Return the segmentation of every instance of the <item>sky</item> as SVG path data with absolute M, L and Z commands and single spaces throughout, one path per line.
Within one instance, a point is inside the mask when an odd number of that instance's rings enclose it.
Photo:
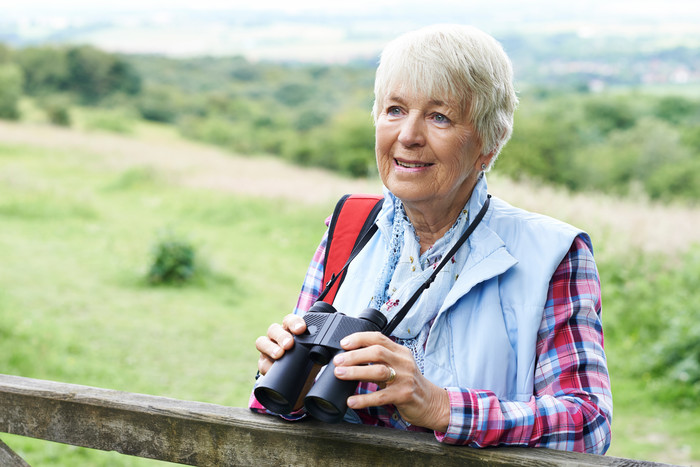
M 452 11 L 471 11 L 477 13 L 485 10 L 491 14 L 507 17 L 513 12 L 548 16 L 557 15 L 572 18 L 582 14 L 598 12 L 599 16 L 622 20 L 646 18 L 655 21 L 666 18 L 684 19 L 697 22 L 700 18 L 700 3 L 696 0 L 580 0 L 574 3 L 558 0 L 531 0 L 527 2 L 519 0 L 443 0 L 436 2 L 409 0 L 354 0 L 350 1 L 308 0 L 134 0 L 105 1 L 85 0 L 0 0 L 0 13 L 40 14 L 44 12 L 54 14 L 58 12 L 73 13 L 84 11 L 99 11 L 104 12 L 129 10 L 133 11 L 166 10 L 180 9 L 205 11 L 226 10 L 256 10 L 283 11 L 288 13 L 315 12 L 334 14 L 346 12 L 393 12 L 399 14 L 410 9 L 426 9 L 448 13 Z
M 316 56 L 346 57 L 345 47 L 352 38 L 353 54 L 358 48 L 369 56 L 387 40 L 409 30 L 428 24 L 454 22 L 474 25 L 496 36 L 512 32 L 533 33 L 573 31 L 581 35 L 612 34 L 627 36 L 651 34 L 680 42 L 688 35 L 700 36 L 700 0 L 581 0 L 574 2 L 558 0 L 421 0 L 362 0 L 342 1 L 319 0 L 0 0 L 0 37 L 7 26 L 21 24 L 20 33 L 39 40 L 48 28 L 99 21 L 111 21 L 112 26 L 85 32 L 75 40 L 91 43 L 110 51 L 194 55 L 198 54 L 259 53 L 259 59 L 288 53 L 279 47 L 280 40 L 305 44 L 294 49 Z M 261 16 L 269 20 L 265 25 L 257 21 Z

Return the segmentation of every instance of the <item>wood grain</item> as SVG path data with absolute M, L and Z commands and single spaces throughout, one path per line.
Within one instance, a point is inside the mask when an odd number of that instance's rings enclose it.
M 483 466 L 649 466 L 661 464 L 610 457 L 542 449 L 512 448 L 477 449 L 444 445 L 437 442 L 432 434 L 404 432 L 391 429 L 348 424 L 331 425 L 311 420 L 287 422 L 274 417 L 256 414 L 244 408 L 227 407 L 218 405 L 5 375 L 0 375 L 0 432 L 8 433 L 78 446 L 191 465 L 288 465 L 311 466 L 333 465 L 344 466 L 478 465 Z

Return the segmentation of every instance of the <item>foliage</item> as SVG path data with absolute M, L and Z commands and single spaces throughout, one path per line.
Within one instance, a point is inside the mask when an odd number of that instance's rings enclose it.
M 13 50 L 5 47 L 0 55 L 6 67 L 21 67 L 25 94 L 43 98 L 48 95 L 72 96 L 72 104 L 98 105 L 109 110 L 93 122 L 96 127 L 128 133 L 132 111 L 142 119 L 176 125 L 182 135 L 242 154 L 272 154 L 301 165 L 322 167 L 359 178 L 375 174 L 373 125 L 369 116 L 372 100 L 373 64 L 333 65 L 251 62 L 242 57 L 175 59 L 150 56 L 119 56 L 86 46 L 51 47 L 43 46 Z M 689 94 L 651 94 L 642 90 L 609 88 L 600 93 L 589 92 L 589 81 L 601 77 L 577 75 L 555 84 L 546 79 L 522 84 L 520 109 L 516 112 L 514 134 L 503 150 L 495 169 L 516 179 L 523 177 L 563 186 L 575 191 L 597 191 L 632 196 L 642 191 L 650 198 L 661 200 L 681 199 L 696 203 L 700 197 L 700 99 Z M 582 59 L 595 50 L 595 59 L 608 64 L 631 52 L 629 43 L 616 43 L 612 51 L 565 34 L 560 37 L 572 57 L 560 59 L 559 66 L 571 58 Z M 49 120 L 59 124 L 69 123 L 68 106 L 45 106 Z M 695 60 L 697 53 L 680 48 L 653 59 L 676 64 L 684 57 Z M 505 37 L 505 43 L 516 55 L 529 56 L 534 52 Z M 548 42 L 534 37 L 528 39 L 536 50 L 552 51 Z M 11 97 L 5 104 L 4 118 L 19 118 Z M 16 92 L 5 86 L 0 93 L 15 96 Z M 15 73 L 10 80 L 23 82 Z M 621 83 L 632 79 L 619 75 Z
M 13 64 L 0 64 L 0 119 L 16 120 L 20 117 L 19 108 L 19 100 L 21 96 L 21 92 L 23 80 L 22 70 L 17 66 Z
M 197 272 L 196 263 L 196 250 L 192 243 L 169 231 L 161 235 L 159 239 L 153 248 L 153 259 L 147 275 L 148 282 L 152 284 L 160 284 L 169 285 L 176 284 L 180 285 L 188 282 L 192 280 Z
M 43 94 L 66 91 L 71 78 L 68 67 L 67 56 L 65 49 L 61 48 L 45 46 L 46 47 L 30 47 L 16 51 L 15 56 L 16 63 L 21 67 L 25 75 L 24 91 L 29 95 L 35 96 Z
M 542 99 L 523 98 L 520 109 L 516 114 L 514 135 L 504 149 L 497 166 L 498 170 L 516 178 L 525 177 L 565 186 L 574 191 L 595 191 L 623 194 L 635 193 L 636 187 L 641 187 L 653 199 L 700 199 L 698 188 L 700 152 L 699 138 L 700 130 L 700 100 L 683 98 L 684 104 L 676 109 L 670 107 L 678 100 L 673 96 L 656 97 L 625 93 L 612 95 L 569 94 L 565 95 L 550 95 Z
M 130 63 L 116 55 L 107 53 L 90 46 L 44 47 L 33 47 L 17 50 L 14 55 L 16 62 L 22 69 L 26 76 L 26 81 L 24 89 L 27 94 L 34 96 L 60 92 L 69 92 L 74 94 L 81 104 L 95 105 L 106 97 L 115 93 L 134 95 L 141 91 L 141 78 Z
M 4 44 L 0 43 L 0 64 L 11 63 L 13 59 L 13 50 L 9 47 Z
M 140 78 L 129 64 L 113 55 L 108 54 L 90 46 L 70 47 L 66 53 L 66 59 L 69 78 L 66 83 L 67 90 L 75 92 L 82 99 L 83 103 L 94 104 L 110 94 L 117 92 L 123 92 L 127 94 L 137 94 L 140 90 Z
M 55 125 L 67 127 L 71 125 L 71 118 L 70 111 L 71 101 L 67 96 L 57 94 L 48 96 L 41 101 L 41 107 L 45 112 L 49 122 Z
M 174 123 L 181 112 L 183 98 L 181 93 L 176 89 L 169 86 L 159 85 L 155 85 L 146 87 L 136 100 L 136 107 L 143 118 L 150 121 L 169 123 Z
M 624 262 L 620 259 L 599 265 L 604 289 L 604 318 L 607 343 L 611 343 L 617 355 L 626 355 L 624 362 L 611 360 L 611 372 L 626 374 L 644 381 L 647 389 L 655 394 L 657 400 L 669 405 L 683 408 L 692 407 L 700 396 L 700 321 L 696 307 L 700 300 L 700 290 L 697 286 L 700 280 L 700 244 L 674 263 L 661 256 L 633 256 Z

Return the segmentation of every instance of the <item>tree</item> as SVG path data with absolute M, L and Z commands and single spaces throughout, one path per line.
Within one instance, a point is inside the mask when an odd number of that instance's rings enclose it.
M 22 71 L 17 65 L 11 64 L 0 64 L 0 118 L 15 120 L 19 118 L 20 114 L 18 106 L 20 98 L 22 94 L 23 82 L 24 77 Z
M 135 94 L 141 91 L 141 80 L 133 67 L 120 58 L 102 51 L 90 46 L 80 46 L 68 49 L 66 56 L 69 79 L 68 88 L 77 94 L 87 104 L 95 104 L 101 99 L 115 92 L 124 92 L 128 94 Z
M 656 116 L 664 120 L 673 124 L 679 124 L 687 120 L 693 116 L 700 117 L 700 102 L 685 97 L 677 96 L 665 96 L 659 100 L 656 106 L 655 111 Z
M 28 47 L 30 48 L 20 49 L 15 53 L 16 61 L 22 69 L 25 77 L 24 84 L 24 89 L 27 94 L 35 96 L 63 91 L 67 89 L 69 84 L 69 73 L 66 53 L 65 49 L 50 47 Z

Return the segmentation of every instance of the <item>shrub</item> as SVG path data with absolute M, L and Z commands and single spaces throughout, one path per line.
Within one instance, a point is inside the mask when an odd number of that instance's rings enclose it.
M 621 260 L 603 262 L 599 264 L 604 295 L 603 312 L 606 342 L 613 345 L 617 357 L 610 360 L 611 372 L 623 372 L 648 383 L 647 390 L 653 393 L 659 401 L 678 407 L 693 407 L 700 395 L 700 326 L 698 322 L 697 304 L 700 300 L 700 289 L 696 286 L 700 280 L 700 246 L 695 246 L 685 253 L 684 257 L 676 264 L 661 256 L 641 255 Z M 624 361 L 619 358 L 624 355 Z
M 184 98 L 180 90 L 170 86 L 157 85 L 146 88 L 137 99 L 136 106 L 139 112 L 144 119 L 164 123 L 171 123 L 175 122 L 184 104 Z
M 68 127 L 71 126 L 70 104 L 70 100 L 68 97 L 61 95 L 52 95 L 41 102 L 41 106 L 45 112 L 49 122 L 55 125 Z
M 197 272 L 196 263 L 196 254 L 195 247 L 188 241 L 179 237 L 173 233 L 169 232 L 162 235 L 153 248 L 153 258 L 152 263 L 147 275 L 148 282 L 152 284 L 178 285 L 183 284 L 192 280 Z

